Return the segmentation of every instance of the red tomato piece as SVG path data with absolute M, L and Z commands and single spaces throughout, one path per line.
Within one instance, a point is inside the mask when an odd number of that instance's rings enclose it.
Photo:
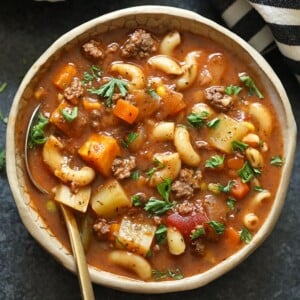
M 173 226 L 179 230 L 184 237 L 187 238 L 190 236 L 192 230 L 198 225 L 200 225 L 208 221 L 208 219 L 206 215 L 201 213 L 198 213 L 194 215 L 191 215 L 183 216 L 177 213 L 170 214 L 172 215 L 167 216 L 166 222 L 168 226 Z

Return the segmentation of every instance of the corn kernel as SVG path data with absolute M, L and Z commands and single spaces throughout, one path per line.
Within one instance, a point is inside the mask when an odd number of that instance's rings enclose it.
M 248 128 L 250 132 L 255 132 L 255 127 L 253 123 L 246 121 L 245 122 L 244 120 L 243 125 Z
M 156 90 L 157 94 L 161 97 L 167 96 L 165 95 L 167 94 L 166 87 L 164 85 L 160 85 Z

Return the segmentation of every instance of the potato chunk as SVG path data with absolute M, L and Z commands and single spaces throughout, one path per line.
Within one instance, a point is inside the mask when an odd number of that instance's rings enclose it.
M 116 215 L 119 209 L 123 207 L 130 207 L 132 203 L 117 180 L 114 179 L 107 182 L 92 196 L 91 200 L 91 204 L 92 208 L 96 213 L 99 216 L 106 218 L 110 218 Z
M 156 226 L 149 224 L 145 223 L 141 223 L 135 222 L 125 217 L 121 220 L 121 223 L 118 235 L 118 240 L 119 244 L 126 248 L 126 249 L 130 251 L 141 255 L 146 256 L 150 249 L 156 230 Z
M 95 169 L 105 176 L 110 176 L 111 172 L 112 163 L 116 156 L 120 154 L 120 148 L 117 142 L 113 137 L 96 134 L 92 134 L 89 138 L 80 148 L 78 151 L 81 157 L 90 165 Z
M 220 119 L 219 126 L 210 130 L 209 137 L 208 137 L 211 144 L 218 149 L 226 153 L 232 153 L 232 142 L 237 140 L 241 140 L 248 132 L 248 128 L 241 122 L 239 122 L 224 114 L 221 114 L 217 117 Z

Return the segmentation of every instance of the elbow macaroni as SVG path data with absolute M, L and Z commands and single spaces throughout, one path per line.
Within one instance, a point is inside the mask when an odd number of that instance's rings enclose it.
M 172 55 L 172 54 L 174 50 L 181 42 L 181 38 L 179 32 L 175 31 L 173 32 L 171 32 L 166 35 L 161 42 L 159 52 L 162 54 L 168 55 Z

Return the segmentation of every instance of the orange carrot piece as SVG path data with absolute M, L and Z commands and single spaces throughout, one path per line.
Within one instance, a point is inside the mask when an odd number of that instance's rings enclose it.
M 240 236 L 238 231 L 232 227 L 227 227 L 229 228 L 226 228 L 224 233 L 224 237 L 227 241 L 227 242 L 230 246 L 230 248 L 235 248 L 239 245 L 240 241 Z
M 137 117 L 139 113 L 139 109 L 135 106 L 129 102 L 122 99 L 119 99 L 116 104 L 116 105 L 113 110 L 114 115 L 125 121 L 130 124 L 133 124 Z
M 111 172 L 112 163 L 116 156 L 120 154 L 120 148 L 117 142 L 113 137 L 96 134 L 92 134 L 89 138 L 79 149 L 78 152 L 82 158 L 84 160 L 94 168 L 98 171 L 105 176 L 110 176 Z
M 110 225 L 110 229 L 108 235 L 108 240 L 113 241 L 115 241 L 120 228 L 120 224 L 118 223 L 114 223 Z
M 77 68 L 72 64 L 66 64 L 68 65 L 64 65 L 55 75 L 53 79 L 53 82 L 55 86 L 61 90 L 63 90 L 69 85 L 76 74 L 77 72 Z
M 240 200 L 244 198 L 248 193 L 250 190 L 248 184 L 241 182 L 243 181 L 239 178 L 238 177 L 235 181 L 235 182 L 230 191 L 230 193 L 235 199 Z
M 231 169 L 238 170 L 242 168 L 244 164 L 244 159 L 240 157 L 234 156 L 235 157 L 228 158 L 226 163 L 228 168 Z
M 82 102 L 83 104 L 84 109 L 88 111 L 95 110 L 99 110 L 101 107 L 101 103 L 97 102 L 94 101 L 94 102 L 87 100 L 89 99 L 84 98 Z

